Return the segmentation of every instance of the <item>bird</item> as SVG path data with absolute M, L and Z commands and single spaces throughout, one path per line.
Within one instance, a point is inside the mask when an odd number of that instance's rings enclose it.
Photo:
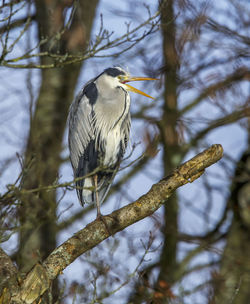
M 130 133 L 131 120 L 130 113 L 130 97 L 129 92 L 134 92 L 145 96 L 154 99 L 153 97 L 127 84 L 127 82 L 145 80 L 156 80 L 155 78 L 143 77 L 132 77 L 129 73 L 119 66 L 116 66 L 107 68 L 100 74 L 86 83 L 82 88 L 70 106 L 68 118 L 68 138 L 70 157 L 73 170 L 78 198 L 82 206 L 85 204 L 95 203 L 97 208 L 97 218 L 102 217 L 100 206 L 104 200 L 110 188 L 115 175 L 118 170 L 128 144 Z

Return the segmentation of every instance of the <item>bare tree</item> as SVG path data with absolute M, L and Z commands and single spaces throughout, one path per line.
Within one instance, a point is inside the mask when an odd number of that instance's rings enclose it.
M 163 5 L 161 16 L 162 30 L 163 64 L 155 59 L 147 60 L 163 66 L 162 71 L 164 75 L 164 104 L 162 108 L 160 119 L 148 116 L 147 109 L 136 116 L 142 119 L 148 120 L 158 128 L 159 139 L 164 150 L 162 166 L 164 170 L 164 174 L 181 162 L 190 149 L 196 149 L 201 145 L 206 145 L 207 137 L 216 129 L 239 121 L 243 118 L 249 116 L 249 96 L 243 88 L 245 80 L 249 80 L 249 67 L 245 59 L 249 57 L 249 40 L 246 35 L 249 31 L 249 18 L 244 10 L 248 11 L 249 7 L 231 0 L 226 7 L 216 15 L 215 8 L 207 2 L 179 1 L 169 1 Z M 224 191 L 208 178 L 204 177 L 203 183 L 207 204 L 203 211 L 199 211 L 187 197 L 175 195 L 164 208 L 164 219 L 158 222 L 162 232 L 163 242 L 160 255 L 151 264 L 141 268 L 139 280 L 135 281 L 135 287 L 130 296 L 130 302 L 137 303 L 173 303 L 180 301 L 186 301 L 190 295 L 203 294 L 208 302 L 213 293 L 210 287 L 215 286 L 221 297 L 216 298 L 215 303 L 220 303 L 224 299 L 225 303 L 240 291 L 239 287 L 242 283 L 242 294 L 238 303 L 243 303 L 248 297 L 248 293 L 243 286 L 248 286 L 248 280 L 245 276 L 246 272 L 241 270 L 248 265 L 242 262 L 243 268 L 237 270 L 233 281 L 235 285 L 229 294 L 225 289 L 213 283 L 213 278 L 217 282 L 215 267 L 219 265 L 220 259 L 223 266 L 228 264 L 221 254 L 221 240 L 227 240 L 228 235 L 223 228 L 228 222 L 228 215 L 231 211 L 226 202 L 228 187 Z M 199 218 L 205 223 L 210 221 L 211 211 L 216 203 L 213 198 L 215 191 L 225 198 L 225 209 L 213 224 L 211 229 L 202 228 L 202 233 L 187 234 L 182 232 L 177 219 L 181 217 L 184 201 L 191 211 L 198 214 Z M 182 282 L 186 279 L 192 281 L 192 275 L 201 273 L 207 269 L 208 280 L 203 281 L 201 276 L 200 283 L 189 290 Z M 240 31 L 232 30 L 230 25 L 226 22 L 218 23 L 218 15 L 226 19 L 230 14 L 231 20 Z M 233 160 L 228 156 L 227 163 L 222 166 L 226 179 L 231 179 L 228 166 L 232 165 Z M 196 263 L 196 258 L 208 252 L 211 261 L 190 266 Z M 207 110 L 205 115 L 200 117 L 196 113 L 206 104 Z M 178 258 L 181 246 L 192 248 L 184 251 L 182 259 Z M 218 279 L 224 280 L 225 287 L 231 277 L 226 278 L 218 273 Z M 237 233 L 233 236 L 239 241 L 234 246 L 240 243 L 241 237 Z M 184 93 L 196 96 L 190 99 L 183 97 Z M 209 111 L 217 113 L 214 117 L 209 118 Z M 180 292 L 175 292 L 178 285 Z M 245 237 L 249 233 L 245 230 Z M 242 253 L 242 246 L 238 248 Z M 236 253 L 235 258 L 241 256 Z M 230 223 L 235 226 L 234 220 Z M 235 263 L 230 265 L 235 268 Z
M 222 155 L 221 147 L 217 144 L 175 170 L 191 153 L 195 154 L 209 146 L 212 141 L 209 136 L 223 127 L 229 130 L 231 124 L 236 124 L 247 131 L 244 118 L 249 116 L 249 97 L 247 92 L 249 76 L 249 19 L 247 2 L 238 3 L 232 0 L 220 11 L 215 5 L 205 1 L 161 1 L 157 13 L 151 13 L 150 6 L 144 6 L 145 16 L 138 15 L 134 3 L 127 1 L 128 11 L 116 9 L 112 13 L 127 20 L 139 20 L 135 27 L 128 23 L 125 34 L 116 37 L 106 29 L 103 17 L 94 17 L 99 1 L 52 1 L 48 2 L 4 1 L 1 7 L 3 15 L 0 31 L 2 44 L 1 65 L 7 69 L 40 69 L 40 90 L 34 95 L 29 87 L 34 80 L 28 78 L 30 126 L 27 141 L 19 158 L 21 169 L 16 180 L 0 196 L 1 205 L 2 241 L 8 243 L 8 238 L 15 234 L 19 235 L 19 245 L 11 258 L 1 250 L 0 285 L 0 300 L 4 303 L 63 302 L 63 297 L 81 302 L 100 303 L 110 300 L 123 289 L 127 290 L 122 302 L 141 303 L 188 303 L 190 296 L 203 295 L 207 302 L 219 302 L 239 298 L 238 303 L 243 303 L 248 296 L 247 262 L 240 253 L 247 248 L 246 240 L 249 236 L 248 230 L 241 228 L 247 224 L 247 216 L 245 212 L 239 214 L 239 206 L 244 205 L 248 194 L 248 180 L 239 163 L 238 168 L 234 173 L 235 160 L 226 149 L 224 158 L 216 167 L 197 181 L 198 187 L 186 194 L 173 192 L 178 187 L 201 176 L 205 168 L 218 160 Z M 70 215 L 64 220 L 58 221 L 57 209 L 63 195 L 74 188 L 74 179 L 61 183 L 59 174 L 61 166 L 69 160 L 62 157 L 64 131 L 69 104 L 72 100 L 83 62 L 90 58 L 102 62 L 119 60 L 123 63 L 135 59 L 141 63 L 140 69 L 150 76 L 159 77 L 162 88 L 158 86 L 156 103 L 134 106 L 132 115 L 135 121 L 144 123 L 142 135 L 144 151 L 133 159 L 128 157 L 123 164 L 123 173 L 113 186 L 110 194 L 119 193 L 123 198 L 135 202 L 112 213 L 106 220 L 113 234 L 122 231 L 119 235 L 96 247 L 102 241 L 108 238 L 107 232 L 99 221 L 94 221 L 71 237 L 57 248 L 56 239 L 61 231 L 71 228 L 78 220 L 88 218 L 94 206 L 88 206 Z M 91 249 L 92 255 L 81 256 L 84 284 L 73 279 L 64 289 L 62 284 L 55 283 L 58 275 L 78 257 Z M 146 195 L 136 201 L 128 187 L 141 175 L 153 176 L 153 167 L 157 168 L 153 183 L 158 181 Z M 125 228 L 145 217 L 149 217 L 147 231 L 140 234 L 135 228 L 132 236 Z M 127 244 L 128 252 L 137 262 L 130 268 L 119 255 L 118 245 L 123 243 Z M 197 218 L 197 230 L 191 231 L 185 226 L 186 210 Z M 222 295 L 228 286 L 224 276 L 230 272 L 233 285 L 227 299 Z M 5 158 L 1 170 L 7 172 L 12 159 Z M 240 256 L 243 264 L 234 272 L 230 270 Z M 99 19 L 100 27 L 97 33 L 91 35 L 92 26 Z M 23 53 L 18 50 L 26 38 L 28 42 Z M 217 204 L 224 205 L 215 217 L 214 209 Z M 190 287 L 194 275 L 199 277 L 198 283 Z M 31 32 L 34 27 L 37 31 L 34 40 Z M 198 193 L 202 189 L 203 197 L 198 199 Z M 233 203 L 227 206 L 228 196 Z M 141 247 L 134 240 L 141 239 Z M 136 154 L 137 145 L 131 151 Z M 164 207 L 154 214 L 163 203 Z M 209 256 L 199 262 L 203 255 Z M 243 162 L 247 164 L 247 159 L 244 155 Z M 235 255 L 230 259 L 232 249 Z M 112 254 L 117 250 L 118 257 Z M 226 22 L 229 17 L 232 24 Z M 108 247 L 106 255 L 104 246 Z M 232 192 L 230 185 L 233 179 Z
M 236 167 L 232 181 L 231 192 L 228 203 L 228 213 L 232 211 L 232 220 L 226 236 L 226 244 L 221 257 L 220 266 L 219 270 L 214 272 L 213 275 L 214 292 L 211 298 L 211 303 L 226 303 L 230 302 L 239 303 L 247 303 L 250 295 L 249 286 L 249 256 L 245 253 L 249 252 L 249 237 L 250 233 L 249 226 L 249 198 L 250 191 L 249 184 L 250 180 L 249 167 L 249 138 L 247 148 L 242 155 Z

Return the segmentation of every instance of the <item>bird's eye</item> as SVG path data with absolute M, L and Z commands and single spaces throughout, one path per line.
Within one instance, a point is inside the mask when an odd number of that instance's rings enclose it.
M 122 83 L 125 83 L 126 81 L 126 77 L 124 75 L 121 75 L 117 76 L 119 81 Z

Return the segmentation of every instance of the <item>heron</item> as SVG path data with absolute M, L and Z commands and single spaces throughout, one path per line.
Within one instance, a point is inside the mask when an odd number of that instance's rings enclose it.
M 121 67 L 116 66 L 105 69 L 101 74 L 86 83 L 82 88 L 70 107 L 68 120 L 69 126 L 68 140 L 69 144 L 70 158 L 76 181 L 76 187 L 78 198 L 82 206 L 86 203 L 95 203 L 97 208 L 97 218 L 101 217 L 100 205 L 104 200 L 110 188 L 115 175 L 118 170 L 128 144 L 131 124 L 130 109 L 130 97 L 129 92 L 134 92 L 145 96 L 154 99 L 153 97 L 131 86 L 126 82 L 145 80 L 156 80 L 155 78 L 143 77 L 133 77 Z

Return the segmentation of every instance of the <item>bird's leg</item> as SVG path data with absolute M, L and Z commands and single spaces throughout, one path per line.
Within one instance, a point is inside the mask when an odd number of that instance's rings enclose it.
M 97 219 L 100 219 L 104 224 L 107 231 L 109 235 L 113 235 L 110 232 L 109 228 L 104 218 L 103 217 L 102 213 L 101 215 L 100 204 L 98 190 L 98 178 L 97 174 L 95 174 L 93 179 L 94 179 L 95 195 L 96 199 L 97 215 Z
M 94 176 L 94 180 L 95 194 L 96 200 L 97 214 L 97 218 L 103 217 L 102 216 L 100 209 L 100 204 L 98 190 L 98 177 L 96 173 Z

